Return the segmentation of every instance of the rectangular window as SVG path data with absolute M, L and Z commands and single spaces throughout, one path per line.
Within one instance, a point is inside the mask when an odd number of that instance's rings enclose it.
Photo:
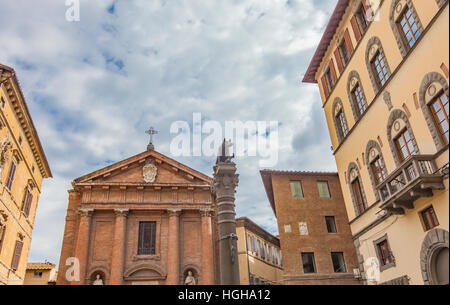
M 24 201 L 23 202 L 22 206 L 22 210 L 26 216 L 27 217 L 29 216 L 30 210 L 32 204 L 33 196 L 29 188 L 27 187 L 25 191 Z
M 328 233 L 337 233 L 337 230 L 335 221 L 335 217 L 333 216 L 327 216 L 325 217 L 327 229 Z
M 411 10 L 407 6 L 405 11 L 401 14 L 397 22 L 397 27 L 398 27 L 403 39 L 403 41 L 407 49 L 412 48 L 421 34 L 412 14 Z
M 334 272 L 339 273 L 344 273 L 346 272 L 346 268 L 343 253 L 341 252 L 332 252 L 331 255 L 333 264 Z
M 43 273 L 42 271 L 34 271 L 34 278 L 41 278 Z
M 359 83 L 357 83 L 351 93 L 352 95 L 352 97 L 358 108 L 358 115 L 361 116 L 364 114 L 367 109 L 367 104 L 364 97 L 361 87 Z
M 421 215 L 425 229 L 426 231 L 430 230 L 435 227 L 439 225 L 439 223 L 433 207 L 431 206 L 421 212 Z
M 371 164 L 371 168 L 376 181 L 375 181 L 377 185 L 383 182 L 386 178 L 386 173 L 381 161 L 380 157 L 376 157 L 376 158 Z
M 304 273 L 316 273 L 316 267 L 314 257 L 314 253 L 302 253 L 302 260 Z
M 256 244 L 255 237 L 253 236 L 251 236 L 252 252 L 254 253 L 258 252 L 256 250 Z
M 251 250 L 250 249 L 250 235 L 248 234 L 246 234 L 246 243 L 247 251 Z
M 405 128 L 404 131 L 399 134 L 395 140 L 394 139 L 400 159 L 402 162 L 412 155 L 414 155 L 416 152 L 410 135 L 408 129 Z
M 5 187 L 9 190 L 11 190 L 11 189 L 15 175 L 16 169 L 16 165 L 15 161 L 11 161 L 10 169 L 9 172 L 6 184 L 5 183 Z
M 271 256 L 271 246 L 269 245 L 267 245 L 267 260 L 270 261 L 271 261 L 272 257 Z
M 364 9 L 363 5 L 362 4 L 360 8 L 355 14 L 359 28 L 361 34 L 365 33 L 369 23 L 367 19 L 365 10 Z
M 329 186 L 327 181 L 319 181 L 317 182 L 318 186 L 319 194 L 320 198 L 331 198 L 330 192 L 329 190 Z
M 3 243 L 4 237 L 5 239 L 6 225 L 2 224 L 1 224 L 0 225 L 0 254 L 1 252 Z
M 291 181 L 290 184 L 292 196 L 294 198 L 302 198 L 304 197 L 302 187 L 301 181 Z
M 17 239 L 15 246 L 14 252 L 11 264 L 11 269 L 16 270 L 18 270 L 17 269 L 19 265 L 21 254 L 23 246 L 23 242 L 18 240 Z
M 381 262 L 379 263 L 383 266 L 394 263 L 393 262 L 393 259 L 390 251 L 387 239 L 377 244 L 377 246 Z
M 348 129 L 344 113 L 341 108 L 341 110 L 338 112 L 337 117 L 340 127 L 342 136 L 342 138 L 345 138 L 348 134 Z
M 385 60 L 380 50 L 378 50 L 371 63 L 373 72 L 376 78 L 377 83 L 380 88 L 386 83 L 389 78 L 389 73 L 386 65 Z
M 350 59 L 350 57 L 349 53 L 347 49 L 345 40 L 343 40 L 341 44 L 340 44 L 338 48 L 341 59 L 344 66 L 346 66 Z
M 156 222 L 139 222 L 139 232 L 138 251 L 138 255 L 154 255 L 156 251 L 155 252 L 156 238 Z
M 362 214 L 366 209 L 366 207 L 363 198 L 360 183 L 358 178 L 351 182 L 354 195 L 356 202 L 357 207 L 359 214 Z
M 333 79 L 330 67 L 326 72 L 325 74 L 325 78 L 327 83 L 328 91 L 331 92 L 335 85 L 334 81 L 334 77 Z
M 263 242 L 261 242 L 261 256 L 264 260 L 265 258 L 265 243 Z
M 447 95 L 443 92 L 435 98 L 430 104 L 429 106 L 434 118 L 442 139 L 445 144 L 449 144 L 449 103 Z
M 260 240 L 257 240 L 257 244 L 256 251 L 257 256 L 260 256 Z

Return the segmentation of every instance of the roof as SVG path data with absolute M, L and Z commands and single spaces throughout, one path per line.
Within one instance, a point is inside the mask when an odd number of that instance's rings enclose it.
M 330 19 L 323 35 L 314 55 L 306 72 L 303 79 L 303 82 L 308 83 L 317 83 L 317 80 L 315 78 L 316 73 L 319 67 L 331 41 L 335 34 L 339 24 L 349 4 L 350 0 L 338 0 L 336 7 Z
M 276 216 L 276 213 L 272 183 L 272 175 L 300 176 L 304 177 L 305 176 L 338 176 L 338 172 L 331 172 L 309 171 L 291 171 L 273 170 L 269 170 L 261 170 L 260 172 L 266 192 L 273 211 Z
M 237 219 L 236 220 L 236 226 L 238 227 L 242 227 L 242 226 L 246 228 L 250 231 L 256 234 L 257 234 L 265 240 L 279 247 L 280 247 L 280 243 L 279 238 L 273 235 L 265 230 L 250 219 L 246 217 L 241 217 Z
M 23 105 L 23 110 L 25 118 L 26 119 L 20 120 L 23 129 L 30 128 L 30 133 L 24 130 L 31 147 L 32 147 L 34 157 L 37 159 L 38 165 L 39 168 L 43 177 L 46 178 L 53 177 L 46 157 L 43 149 L 38 135 L 28 108 L 20 83 L 17 77 L 17 74 L 14 69 L 6 65 L 0 64 L 0 80 L 2 75 L 5 71 L 9 74 L 5 77 L 12 80 L 17 84 L 18 92 L 20 96 L 19 100 L 22 101 L 21 105 Z M 33 144 L 37 147 L 35 152 L 33 148 Z M 22 125 L 28 123 L 25 128 Z M 28 136 L 32 135 L 33 137 Z M 41 164 L 38 162 L 42 162 Z
M 56 267 L 56 265 L 49 262 L 41 263 L 37 262 L 35 263 L 28 263 L 26 269 L 29 270 L 50 270 Z

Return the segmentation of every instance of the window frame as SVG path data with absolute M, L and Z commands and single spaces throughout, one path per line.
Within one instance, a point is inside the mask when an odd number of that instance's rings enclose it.
M 387 66 L 384 54 L 378 49 L 370 62 L 372 73 L 375 77 L 375 80 L 378 86 L 378 89 L 381 89 L 388 81 L 390 77 L 390 74 L 388 69 L 387 68 Z M 383 68 L 385 68 L 386 70 L 386 74 L 382 73 L 383 72 Z M 380 67 L 380 71 L 379 73 L 377 67 Z
M 291 194 L 292 198 L 304 198 L 304 194 L 303 190 L 302 181 L 300 180 L 290 180 L 290 182 Z M 299 187 L 300 194 L 299 196 L 295 196 L 294 191 L 293 185 L 298 183 Z
M 367 101 L 366 101 L 364 93 L 359 81 L 355 84 L 355 85 L 351 91 L 351 96 L 355 105 L 357 110 L 358 110 L 357 117 L 360 118 L 365 114 L 368 108 Z
M 319 198 L 331 198 L 331 194 L 328 181 L 326 180 L 317 180 L 317 184 L 318 188 Z M 321 191 L 320 187 L 321 183 L 322 185 L 324 184 L 326 185 L 326 189 L 328 194 L 329 195 L 324 197 L 322 196 L 321 195 Z
M 334 273 L 345 273 L 347 272 L 347 268 L 344 257 L 344 253 L 342 252 L 331 252 L 331 256 L 332 262 Z M 341 260 L 342 259 L 344 270 L 342 271 L 336 271 L 334 257 L 333 255 L 340 255 Z
M 413 12 L 409 6 L 407 5 L 399 15 L 395 23 L 402 39 L 403 44 L 406 50 L 408 53 L 417 42 L 421 35 L 421 32 L 418 24 L 417 24 L 413 14 Z M 404 19 L 407 25 L 414 43 L 411 45 L 410 44 L 407 37 L 407 33 L 405 33 L 404 28 L 401 24 L 401 23 L 403 19 Z M 417 39 L 413 33 L 412 26 L 416 26 L 417 30 L 416 33 L 419 33 L 419 37 L 418 35 Z M 411 17 L 414 23 L 413 25 L 412 25 L 408 22 Z M 411 15 L 410 18 L 407 18 L 406 14 L 409 11 Z
M 449 143 L 449 139 L 446 138 L 445 133 L 443 131 L 441 123 L 445 121 L 447 122 L 447 125 L 449 129 L 450 124 L 449 119 L 449 114 L 447 114 L 445 110 L 445 106 L 442 101 L 442 96 L 445 96 L 447 99 L 447 106 L 449 103 L 449 99 L 444 90 L 440 90 L 433 99 L 429 102 L 427 106 L 429 109 L 431 113 L 434 120 L 435 125 L 440 135 L 444 145 L 450 144 Z M 442 112 L 444 115 L 445 120 L 439 122 L 439 120 L 437 116 L 437 114 L 433 106 L 433 105 L 437 103 L 438 102 L 439 103 L 439 107 Z M 449 137 L 449 130 L 448 128 L 447 131 L 447 137 Z
M 325 216 L 325 220 L 327 231 L 330 234 L 336 234 L 338 233 L 336 221 L 335 216 Z M 332 225 L 334 229 L 334 231 L 332 230 L 330 231 L 329 221 L 327 221 L 331 219 L 332 221 Z
M 425 232 L 429 231 L 439 226 L 440 225 L 435 211 L 433 205 L 431 205 L 425 208 L 420 211 L 419 210 L 419 214 L 423 228 Z M 430 218 L 429 220 L 427 217 L 428 215 Z M 429 222 L 431 219 L 431 223 Z
M 22 206 L 21 210 L 27 218 L 28 218 L 30 214 L 31 208 L 33 201 L 33 195 L 32 190 L 28 185 L 25 189 L 24 200 L 23 198 Z
M 373 241 L 374 246 L 375 250 L 379 263 L 380 268 L 380 272 L 381 272 L 392 267 L 396 266 L 395 258 L 391 249 L 387 234 L 385 234 L 385 235 L 378 239 Z M 385 255 L 386 253 L 382 251 L 383 249 L 387 252 L 387 256 Z M 389 262 L 385 261 L 389 258 Z
M 5 186 L 6 189 L 11 192 L 14 181 L 15 175 L 17 170 L 18 162 L 16 162 L 14 156 L 11 161 L 9 170 Z
M 407 127 L 405 126 L 396 136 L 393 140 L 394 143 L 396 148 L 396 151 L 399 157 L 399 159 L 401 163 L 403 162 L 413 155 L 418 154 L 415 150 L 414 145 L 413 139 Z M 402 150 L 403 147 L 407 148 L 408 156 L 404 157 Z M 404 146 L 401 146 L 399 139 L 403 140 L 405 144 Z M 409 141 L 407 141 L 405 136 L 407 133 L 409 137 Z M 411 151 L 411 149 L 408 144 L 411 144 L 414 150 L 414 151 Z
M 157 222 L 155 221 L 139 221 L 138 226 L 139 224 L 138 231 L 138 238 L 137 255 L 141 256 L 144 255 L 156 255 L 157 240 L 156 232 L 157 234 Z M 143 228 L 144 224 L 150 224 L 150 232 L 151 236 L 150 245 L 149 249 L 144 247 L 145 232 Z M 143 231 L 140 230 L 143 229 Z
M 301 255 L 302 261 L 303 273 L 306 274 L 312 274 L 317 273 L 317 267 L 315 261 L 315 257 L 314 252 L 302 252 Z M 305 256 L 310 256 L 308 257 L 312 258 L 312 266 L 314 270 L 315 271 L 309 272 L 308 273 L 305 269 Z
M 383 163 L 382 159 L 380 155 L 377 155 L 370 163 L 370 167 L 372 171 L 373 176 L 375 181 L 375 184 L 378 185 L 385 181 L 387 177 L 387 174 L 385 169 Z M 377 171 L 377 170 L 380 172 L 381 176 L 381 181 Z
M 358 215 L 360 215 L 364 213 L 367 209 L 368 208 L 364 200 L 359 177 L 358 175 L 351 183 L 351 186 L 356 203 L 356 206 L 358 210 Z M 357 188 L 359 195 L 355 193 L 355 186 L 359 187 Z M 359 202 L 359 198 L 360 200 L 362 202 Z M 361 206 L 362 204 L 362 208 L 361 210 Z

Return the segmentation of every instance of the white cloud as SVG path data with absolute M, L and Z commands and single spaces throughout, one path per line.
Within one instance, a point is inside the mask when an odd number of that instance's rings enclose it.
M 155 140 L 157 150 L 169 156 L 170 124 L 178 120 L 192 121 L 192 112 L 201 112 L 204 119 L 220 121 L 223 125 L 226 120 L 277 120 L 282 123 L 279 132 L 280 151 L 277 169 L 316 170 L 335 170 L 317 88 L 309 85 L 302 85 L 300 75 L 304 73 L 322 34 L 325 23 L 335 5 L 335 0 L 314 1 L 310 0 L 172 1 L 158 0 L 115 1 L 113 15 L 107 12 L 113 1 L 81 1 L 81 22 L 65 21 L 65 1 L 42 0 L 37 3 L 24 0 L 2 2 L 0 62 L 15 67 L 55 178 L 44 182 L 33 237 L 30 260 L 50 260 L 58 264 L 67 205 L 67 193 L 72 179 L 143 151 L 147 143 L 146 129 L 151 125 L 161 131 Z M 238 216 L 247 216 L 273 233 L 277 233 L 277 226 L 260 178 L 257 158 L 238 158 L 237 163 L 241 181 L 236 197 Z M 214 158 L 176 158 L 182 162 L 211 176 Z M 312 137 L 313 128 L 321 130 L 318 136 Z

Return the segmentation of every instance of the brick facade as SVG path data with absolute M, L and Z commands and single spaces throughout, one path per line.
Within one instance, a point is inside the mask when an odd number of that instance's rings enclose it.
M 359 267 L 350 229 L 339 180 L 336 173 L 279 172 L 266 170 L 261 173 L 268 197 L 277 219 L 281 246 L 283 253 L 284 284 L 357 284 L 361 283 L 354 277 L 353 270 Z M 314 253 L 316 273 L 304 273 L 302 258 L 302 253 Z M 334 272 L 331 252 L 343 252 L 346 272 Z M 293 198 L 290 186 L 290 181 L 301 181 L 303 198 Z M 327 181 L 331 198 L 320 198 L 317 181 Z M 337 229 L 337 233 L 328 233 L 325 216 L 334 216 Z M 307 234 L 302 235 L 300 231 L 300 223 L 306 223 Z M 285 226 L 290 226 L 290 231 L 286 230 Z
M 219 280 L 217 215 L 215 202 L 211 192 L 211 178 L 185 166 L 152 150 L 143 153 L 74 180 L 73 189 L 69 191 L 69 200 L 57 284 L 92 284 L 98 274 L 105 284 L 121 285 L 126 284 L 183 284 L 188 271 L 192 272 L 198 284 L 217 284 Z M 139 222 L 156 222 L 155 245 L 155 253 L 148 255 L 138 255 Z M 143 165 L 150 161 L 157 166 L 156 180 L 151 183 L 145 182 L 143 176 Z M 79 259 L 80 279 L 69 281 L 66 273 L 71 273 L 71 264 L 66 265 L 66 261 L 73 256 Z

